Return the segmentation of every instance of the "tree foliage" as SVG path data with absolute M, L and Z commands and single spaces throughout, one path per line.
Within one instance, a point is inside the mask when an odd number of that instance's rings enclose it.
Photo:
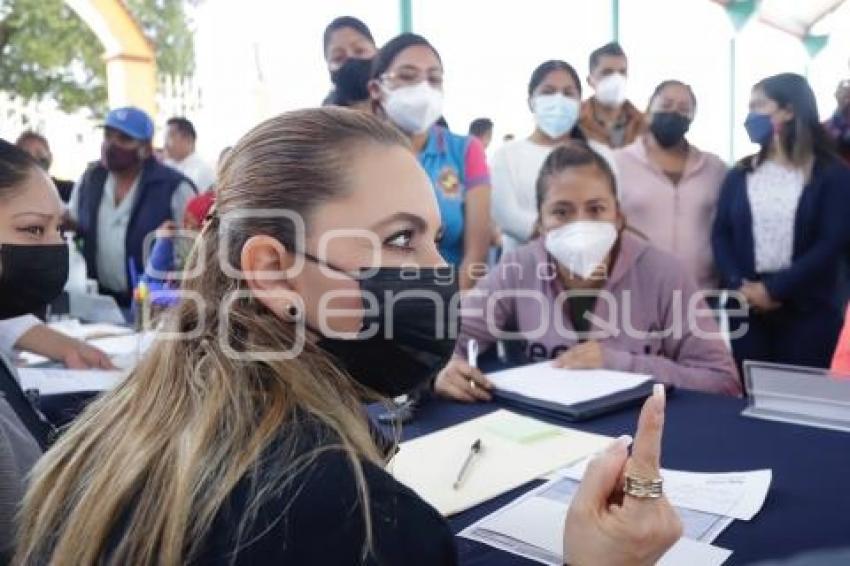
M 103 47 L 95 35 L 77 15 L 61 0 L 0 0 L 0 89 L 27 100 L 53 98 L 65 112 L 87 107 L 94 112 L 101 112 L 106 104 L 106 68 L 103 58 Z M 194 62 L 193 38 L 188 26 L 184 0 L 126 0 L 126 5 L 155 47 L 159 76 L 184 76 L 192 73 Z

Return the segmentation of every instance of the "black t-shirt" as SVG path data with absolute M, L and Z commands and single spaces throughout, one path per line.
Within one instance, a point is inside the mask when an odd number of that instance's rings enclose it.
M 73 191 L 74 183 L 73 181 L 65 180 L 61 180 L 54 177 L 52 179 L 59 193 L 61 200 L 67 204 L 70 200 L 70 196 Z
M 586 315 L 593 312 L 597 298 L 595 295 L 589 295 L 587 296 L 582 295 L 578 296 L 569 296 L 567 300 L 568 302 L 569 315 L 574 328 L 578 333 L 586 333 L 590 331 L 591 324 Z
M 365 550 L 366 534 L 364 516 L 351 463 L 347 455 L 339 447 L 325 450 L 288 484 L 260 506 L 255 518 L 241 535 L 237 534 L 250 502 L 252 490 L 262 486 L 276 469 L 276 446 L 266 451 L 257 474 L 240 482 L 220 510 L 201 550 L 192 563 L 199 565 L 235 565 L 254 566 L 288 564 L 303 565 L 451 565 L 456 564 L 456 550 L 452 533 L 437 511 L 379 467 L 368 463 L 362 463 L 371 514 L 372 550 Z M 330 445 L 326 434 L 314 434 L 299 453 L 306 453 L 303 448 Z

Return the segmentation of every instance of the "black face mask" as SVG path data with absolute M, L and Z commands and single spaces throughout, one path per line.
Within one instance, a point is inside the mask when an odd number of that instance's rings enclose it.
M 69 252 L 67 244 L 27 245 L 0 244 L 0 319 L 11 318 L 36 311 L 53 301 L 62 291 L 68 278 L 69 262 Z
M 346 106 L 369 99 L 368 83 L 370 79 L 372 59 L 349 58 L 343 65 L 331 73 L 331 80 L 335 86 L 334 99 L 334 105 Z
M 689 128 L 691 120 L 685 116 L 676 112 L 662 112 L 653 114 L 650 125 L 650 130 L 657 141 L 664 148 L 669 148 L 681 142 Z
M 113 144 L 104 143 L 102 147 L 102 163 L 110 172 L 119 173 L 130 170 L 138 166 L 142 160 L 138 149 L 128 149 L 119 147 Z
M 453 267 L 421 268 L 381 268 L 365 270 L 355 276 L 312 256 L 305 254 L 306 258 L 357 279 L 364 297 L 364 319 L 360 336 L 349 339 L 327 337 L 314 330 L 321 337 L 316 344 L 335 358 L 340 367 L 361 385 L 383 396 L 393 397 L 410 392 L 436 375 L 446 364 L 454 351 L 458 322 L 458 304 L 453 301 L 458 291 L 457 279 Z

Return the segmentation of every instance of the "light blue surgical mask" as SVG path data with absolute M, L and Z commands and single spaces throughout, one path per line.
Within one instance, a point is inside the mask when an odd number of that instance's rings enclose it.
M 533 98 L 532 107 L 537 125 L 547 136 L 553 139 L 557 139 L 563 136 L 573 128 L 578 118 L 579 110 L 579 102 L 574 98 L 565 96 L 559 93 L 540 95 Z

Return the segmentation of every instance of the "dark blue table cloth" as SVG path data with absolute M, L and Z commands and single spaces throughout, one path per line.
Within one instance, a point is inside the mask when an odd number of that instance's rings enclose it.
M 850 546 L 850 434 L 741 417 L 740 413 L 747 403 L 743 400 L 677 390 L 669 396 L 662 455 L 662 466 L 673 469 L 701 472 L 725 472 L 772 468 L 773 480 L 764 507 L 752 521 L 734 521 L 714 543 L 734 551 L 727 564 L 748 564 L 762 559 L 784 557 L 815 548 Z M 453 425 L 502 407 L 498 403 L 470 405 L 432 399 L 417 409 L 414 420 L 403 427 L 403 439 L 409 439 Z M 467 565 L 529 565 L 533 562 L 463 538 L 457 538 L 460 563 Z M 563 423 L 582 430 L 613 436 L 634 432 L 639 409 L 633 408 L 577 424 Z M 449 523 L 456 533 L 540 483 L 534 482 L 451 518 Z

